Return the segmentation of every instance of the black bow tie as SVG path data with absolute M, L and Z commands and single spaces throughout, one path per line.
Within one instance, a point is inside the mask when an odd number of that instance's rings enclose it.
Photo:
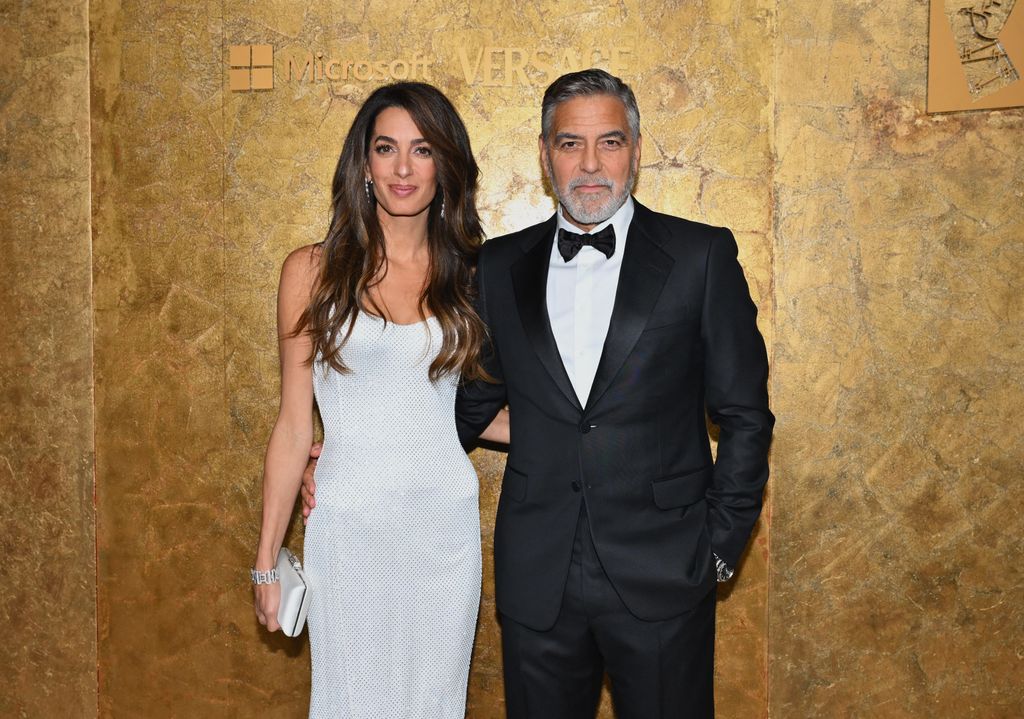
M 615 252 L 615 238 L 614 227 L 610 224 L 602 230 L 593 234 L 580 234 L 569 231 L 564 228 L 558 228 L 558 249 L 565 262 L 571 261 L 579 252 L 584 245 L 588 245 L 601 252 L 609 259 Z

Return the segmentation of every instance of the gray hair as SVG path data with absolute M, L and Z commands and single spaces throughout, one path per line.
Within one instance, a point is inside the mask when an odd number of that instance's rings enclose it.
M 620 79 L 603 70 L 593 68 L 562 75 L 549 85 L 544 94 L 542 104 L 542 137 L 546 144 L 549 140 L 556 106 L 573 98 L 599 95 L 608 95 L 618 98 L 625 106 L 627 121 L 634 143 L 638 140 L 640 133 L 640 120 L 639 111 L 633 91 Z

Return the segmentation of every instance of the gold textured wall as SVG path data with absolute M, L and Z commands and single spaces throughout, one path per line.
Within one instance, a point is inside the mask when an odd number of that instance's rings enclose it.
M 1024 245 L 1023 111 L 923 116 L 928 4 L 907 0 L 890 3 L 752 2 L 491 3 L 271 2 L 176 3 L 100 1 L 0 5 L 0 240 L 8 281 L 1 283 L 0 536 L 5 550 L 0 616 L 12 629 L 0 666 L 18 689 L 0 694 L 0 716 L 304 716 L 308 689 L 307 644 L 262 633 L 253 618 L 247 576 L 257 531 L 262 453 L 276 411 L 277 375 L 273 305 L 280 262 L 291 248 L 321 239 L 327 215 L 327 187 L 343 135 L 359 103 L 384 77 L 362 61 L 406 62 L 447 92 L 464 115 L 483 171 L 481 209 L 490 235 L 525 226 L 551 213 L 535 152 L 540 96 L 548 80 L 577 63 L 609 65 L 637 89 L 646 142 L 637 196 L 655 208 L 734 228 L 773 362 L 772 397 L 778 417 L 769 503 L 737 581 L 719 594 L 718 687 L 720 717 L 1016 717 L 1024 715 L 1024 606 L 1020 600 L 1024 532 L 1022 368 Z M 490 536 L 503 455 L 477 450 L 486 561 L 481 619 L 471 679 L 470 718 L 502 717 L 500 654 L 490 573 Z M 231 92 L 227 86 L 230 45 L 273 44 L 277 74 L 273 91 Z M 288 77 L 288 63 L 318 52 L 335 81 Z M 301 547 L 301 527 L 295 525 L 288 543 Z
M 229 716 L 236 706 L 266 706 L 259 674 L 272 666 L 265 652 L 257 667 L 238 640 L 252 622 L 242 589 L 250 537 L 238 537 L 238 528 L 251 519 L 257 492 L 253 480 L 227 461 L 230 436 L 225 298 L 231 288 L 225 269 L 221 29 L 215 7 L 205 4 L 92 2 L 90 6 L 92 73 L 95 349 L 98 501 L 99 715 L 122 717 Z
M 755 287 L 766 334 L 770 331 L 770 201 L 767 88 L 771 65 L 770 48 L 762 42 L 765 15 L 744 16 L 731 10 L 682 13 L 652 41 L 650 32 L 665 8 L 659 3 L 594 4 L 577 13 L 558 13 L 535 6 L 476 3 L 453 8 L 441 3 L 372 3 L 365 7 L 332 3 L 227 4 L 223 21 L 224 44 L 273 43 L 278 72 L 274 91 L 228 93 L 224 98 L 225 262 L 216 279 L 226 287 L 225 354 L 232 430 L 226 443 L 237 473 L 236 485 L 255 499 L 263 450 L 276 409 L 277 371 L 273 327 L 276 272 L 288 250 L 323 237 L 328 183 L 344 134 L 359 104 L 379 81 L 298 82 L 286 75 L 288 64 L 322 52 L 325 73 L 331 60 L 428 61 L 427 77 L 449 94 L 466 120 L 483 173 L 481 211 L 490 236 L 510 231 L 547 217 L 555 205 L 543 192 L 536 149 L 541 92 L 559 71 L 576 69 L 562 51 L 611 63 L 638 91 L 646 143 L 638 196 L 653 206 L 735 228 Z M 719 692 L 723 715 L 744 716 L 744 707 L 766 703 L 766 533 L 764 529 L 745 564 L 741 585 L 720 603 Z M 484 593 L 470 692 L 471 717 L 503 717 L 499 634 L 494 612 L 490 537 L 503 456 L 479 451 L 474 457 L 481 476 L 485 567 Z M 306 657 L 253 675 L 292 689 L 292 711 L 299 715 L 305 703 Z M 254 622 L 245 615 L 239 649 L 257 667 L 268 659 Z M 245 546 L 252 546 L 256 527 L 253 513 L 235 512 L 224 518 Z M 532 64 L 536 51 L 547 52 L 555 73 Z M 521 75 L 506 64 L 526 58 L 527 68 Z M 235 593 L 240 604 L 248 599 L 246 587 Z M 618 26 L 612 45 L 606 27 Z
M 276 409 L 277 371 L 273 308 L 278 269 L 288 250 L 323 237 L 329 179 L 346 129 L 361 101 L 379 81 L 314 82 L 287 77 L 287 60 L 322 51 L 325 58 L 423 61 L 430 79 L 448 92 L 467 120 L 484 175 L 481 211 L 492 236 L 547 217 L 554 205 L 542 190 L 536 148 L 540 95 L 553 76 L 601 56 L 639 89 L 647 143 L 638 194 L 645 203 L 736 228 L 770 336 L 768 87 L 771 48 L 761 41 L 767 15 L 744 16 L 730 9 L 683 14 L 652 43 L 648 28 L 658 23 L 664 7 L 650 2 L 592 6 L 566 15 L 529 6 L 370 3 L 356 8 L 346 3 L 226 3 L 219 7 L 92 3 L 95 174 L 98 467 L 100 494 L 100 689 L 102 714 L 214 714 L 229 701 L 300 716 L 306 706 L 308 654 L 304 643 L 265 637 L 253 619 L 245 573 L 256 539 L 261 459 Z M 724 714 L 766 702 L 766 529 L 745 562 L 742 583 L 721 601 L 720 694 Z M 469 702 L 474 717 L 501 716 L 500 656 L 489 563 Z M 278 68 L 274 91 L 228 92 L 225 46 L 272 43 Z M 487 559 L 502 456 L 479 451 Z M 512 53 L 548 52 L 552 70 L 516 75 L 503 64 Z M 611 22 L 620 26 L 612 47 L 604 28 Z M 201 568 L 204 581 L 182 581 Z M 291 543 L 298 546 L 302 530 L 294 528 Z
M 775 305 L 773 396 L 777 413 L 771 545 L 770 699 L 772 717 L 1024 717 L 1024 489 L 1024 390 L 1024 111 L 924 115 L 928 3 L 899 0 L 885 4 L 794 0 L 778 4 L 775 106 Z
M 0 264 L 3 274 L 0 278 L 0 624 L 3 628 L 0 669 L 6 687 L 0 693 L 0 717 L 84 717 L 96 714 L 95 581 L 95 515 L 93 503 L 93 447 L 91 267 L 89 187 L 89 80 L 87 11 L 84 3 L 74 7 L 52 1 L 0 4 Z

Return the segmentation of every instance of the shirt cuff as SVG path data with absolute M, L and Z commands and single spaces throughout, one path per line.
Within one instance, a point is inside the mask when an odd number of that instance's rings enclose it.
M 719 558 L 717 554 L 713 552 L 717 576 L 717 582 L 721 583 L 730 580 L 733 576 L 735 570 L 727 565 L 725 561 Z

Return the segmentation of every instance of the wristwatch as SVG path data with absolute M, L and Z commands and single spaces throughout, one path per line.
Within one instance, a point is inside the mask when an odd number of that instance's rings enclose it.
M 725 582 L 729 580 L 733 577 L 735 570 L 727 565 L 725 561 L 719 558 L 717 554 L 713 553 L 715 564 L 718 583 Z

